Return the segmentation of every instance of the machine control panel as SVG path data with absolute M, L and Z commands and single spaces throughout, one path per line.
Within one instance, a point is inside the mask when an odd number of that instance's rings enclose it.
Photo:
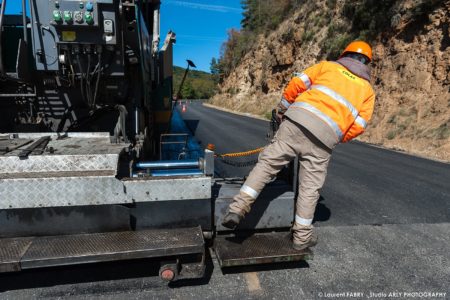
M 116 44 L 115 28 L 116 24 L 116 14 L 114 4 L 111 0 L 49 0 L 48 7 L 51 11 L 49 24 L 54 27 L 60 39 L 59 42 L 80 42 L 96 44 Z M 98 41 L 103 38 L 103 42 Z
M 55 26 L 99 26 L 100 24 L 99 20 L 98 3 L 104 3 L 103 1 L 95 0 L 53 0 L 53 3 L 50 4 L 51 14 L 52 17 L 51 24 Z
M 91 49 L 100 49 L 104 45 L 111 47 L 120 49 L 121 39 L 117 34 L 120 27 L 119 11 L 121 0 L 31 0 L 33 4 L 31 7 L 36 8 L 31 10 L 33 19 L 40 20 L 40 26 L 32 25 L 33 47 L 33 51 L 36 58 L 35 61 L 37 70 L 59 70 L 61 61 L 65 62 L 65 58 L 62 56 L 61 48 L 66 47 L 64 51 L 72 51 L 76 47 L 82 50 L 81 61 L 86 58 L 82 57 Z M 109 69 L 119 73 L 122 67 L 115 60 L 113 66 L 120 66 L 116 68 L 110 67 Z M 109 58 L 105 51 L 104 59 Z

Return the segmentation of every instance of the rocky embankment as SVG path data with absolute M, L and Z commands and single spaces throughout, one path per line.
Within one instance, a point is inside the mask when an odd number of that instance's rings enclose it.
M 373 45 L 374 53 L 374 60 L 372 65 L 373 85 L 377 95 L 375 113 L 365 134 L 359 137 L 360 140 L 432 158 L 450 161 L 450 1 L 437 1 L 424 12 L 420 10 L 420 1 L 405 0 L 397 1 L 393 9 L 389 30 L 378 33 Z M 281 23 L 276 30 L 266 35 L 260 35 L 253 48 L 242 58 L 240 63 L 220 84 L 219 93 L 210 100 L 211 104 L 239 111 L 265 116 L 280 99 L 282 90 L 293 74 L 325 58 L 324 45 L 331 45 L 323 42 L 333 37 L 333 30 L 351 28 L 350 21 L 344 17 L 345 1 L 338 1 L 331 9 L 326 1 L 306 2 L 290 18 Z

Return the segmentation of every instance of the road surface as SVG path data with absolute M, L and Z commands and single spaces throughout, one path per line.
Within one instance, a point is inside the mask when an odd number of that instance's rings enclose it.
M 316 225 L 324 226 L 399 224 L 428 223 L 447 223 L 450 219 L 450 165 L 375 147 L 359 142 L 338 145 L 334 151 L 329 167 L 327 179 L 321 194 L 319 210 L 316 216 Z M 223 153 L 243 151 L 263 146 L 268 142 L 266 135 L 269 130 L 269 122 L 237 115 L 209 108 L 193 101 L 182 115 L 191 130 L 202 144 L 212 143 L 216 145 L 216 152 Z M 242 177 L 247 175 L 252 167 L 242 168 L 232 167 L 216 161 L 217 174 L 224 177 Z M 252 160 L 254 156 L 243 160 Z
M 420 158 L 355 142 L 338 146 L 334 151 L 327 178 L 315 218 L 315 223 L 319 236 L 319 243 L 315 248 L 314 261 L 297 265 L 284 265 L 237 269 L 223 274 L 213 256 L 212 262 L 208 267 L 208 274 L 204 280 L 167 286 L 156 277 L 151 263 L 121 263 L 36 270 L 0 277 L 0 299 L 48 298 L 149 299 L 155 298 L 170 299 L 239 299 L 243 298 L 298 299 L 342 298 L 347 299 L 375 298 L 408 299 L 450 299 L 450 165 Z M 190 103 L 183 116 L 191 130 L 202 144 L 214 143 L 218 153 L 243 151 L 266 144 L 267 122 L 207 108 L 198 103 Z M 245 176 L 250 168 L 235 168 L 217 162 L 217 174 L 226 177 Z

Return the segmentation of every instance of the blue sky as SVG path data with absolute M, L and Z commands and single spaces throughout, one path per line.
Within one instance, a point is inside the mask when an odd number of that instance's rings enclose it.
M 186 67 L 186 59 L 191 59 L 197 65 L 197 69 L 209 72 L 211 59 L 213 57 L 219 57 L 220 49 L 222 44 L 227 38 L 227 30 L 234 28 L 240 28 L 240 21 L 242 17 L 242 9 L 240 4 L 240 0 L 161 0 L 161 39 L 163 39 L 170 28 L 177 34 L 177 42 L 174 48 L 174 64 L 180 66 Z
M 171 30 L 175 32 L 177 36 L 177 42 L 174 48 L 174 64 L 182 67 L 186 67 L 186 59 L 190 59 L 197 65 L 197 69 L 209 72 L 212 57 L 219 57 L 221 45 L 227 38 L 227 31 L 232 28 L 240 29 L 240 21 L 242 17 L 242 9 L 240 4 L 240 0 L 161 0 L 161 46 L 168 31 Z M 17 0 L 8 0 L 6 8 L 6 13 L 17 13 L 21 12 L 21 1 Z

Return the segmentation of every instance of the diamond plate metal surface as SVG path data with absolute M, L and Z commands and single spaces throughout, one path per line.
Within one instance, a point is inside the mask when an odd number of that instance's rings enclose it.
M 199 253 L 203 253 L 204 249 L 204 242 L 202 232 L 200 227 L 191 228 L 155 230 L 131 231 L 57 236 L 35 238 L 30 246 L 21 260 L 22 269 L 31 268 L 96 262 L 137 258 L 167 256 Z
M 5 239 L 0 239 L 0 272 L 12 272 L 21 270 L 20 264 L 20 260 L 22 256 L 26 251 L 34 238 L 9 238 Z
M 70 138 L 110 138 L 110 136 L 109 132 L 68 132 L 64 135 Z M 19 138 L 29 138 L 33 139 L 42 137 L 43 136 L 49 136 L 57 138 L 58 137 L 58 133 L 54 132 L 25 132 L 21 133 L 16 133 L 6 135 L 9 136 L 16 135 L 18 139 Z
M 272 263 L 289 262 L 312 259 L 312 251 L 309 249 L 298 251 L 293 249 L 289 234 L 285 232 L 276 233 L 256 234 L 249 237 L 239 237 L 233 236 L 217 237 L 215 241 L 215 250 L 221 267 L 226 267 Z
M 0 179 L 0 209 L 66 206 L 87 205 L 94 205 L 118 203 L 124 203 L 129 202 L 124 193 L 123 184 L 113 176 L 102 176 L 90 175 L 92 176 L 74 177 L 48 177 Z
M 114 144 L 110 142 L 109 136 L 92 136 L 88 135 L 85 137 L 70 137 L 59 139 L 54 135 L 47 145 L 47 149 L 52 148 L 53 153 L 46 152 L 42 155 L 31 155 L 26 159 L 19 159 L 18 155 L 26 145 L 15 150 L 8 152 L 4 155 L 0 156 L 0 172 L 5 173 L 40 172 L 77 171 L 94 170 L 116 170 L 120 153 L 122 152 L 127 145 L 123 144 Z M 40 136 L 32 136 L 26 136 L 33 141 L 37 140 Z M 8 141 L 13 142 L 20 139 L 11 139 Z
M 107 175 L 101 170 L 100 172 L 73 172 L 66 177 L 61 177 L 62 174 L 47 176 L 43 173 L 31 174 L 33 173 L 23 174 L 22 178 L 7 178 L 0 176 L 0 209 L 24 208 L 91 205 L 118 204 L 137 202 L 195 199 L 209 199 L 211 195 L 211 177 L 153 179 L 119 180 L 113 174 Z
M 198 199 L 207 199 L 211 198 L 211 177 L 196 177 L 194 178 L 177 178 L 161 179 L 125 180 L 123 181 L 129 197 L 134 201 L 139 202 L 150 201 L 173 200 Z
M 0 209 L 69 206 L 98 205 L 167 200 L 206 199 L 211 198 L 211 178 L 207 177 L 185 178 L 165 178 L 161 179 L 147 178 L 139 178 L 122 181 L 116 178 L 118 167 L 119 157 L 127 145 L 111 143 L 108 133 L 71 133 L 66 137 L 60 139 L 54 134 L 47 134 L 52 137 L 46 148 L 53 148 L 53 153 L 46 152 L 42 155 L 31 155 L 21 160 L 16 156 L 22 151 L 21 147 L 15 150 L 0 156 Z M 36 140 L 44 134 L 25 134 L 21 133 L 10 139 L 29 139 Z
M 85 155 L 32 155 L 27 158 L 29 159 L 22 160 L 16 156 L 6 156 L 0 157 L 0 169 L 2 173 L 13 173 L 36 172 L 50 172 L 73 171 L 105 170 L 112 170 L 116 171 L 119 157 L 119 154 L 103 154 L 89 155 L 83 154 Z

